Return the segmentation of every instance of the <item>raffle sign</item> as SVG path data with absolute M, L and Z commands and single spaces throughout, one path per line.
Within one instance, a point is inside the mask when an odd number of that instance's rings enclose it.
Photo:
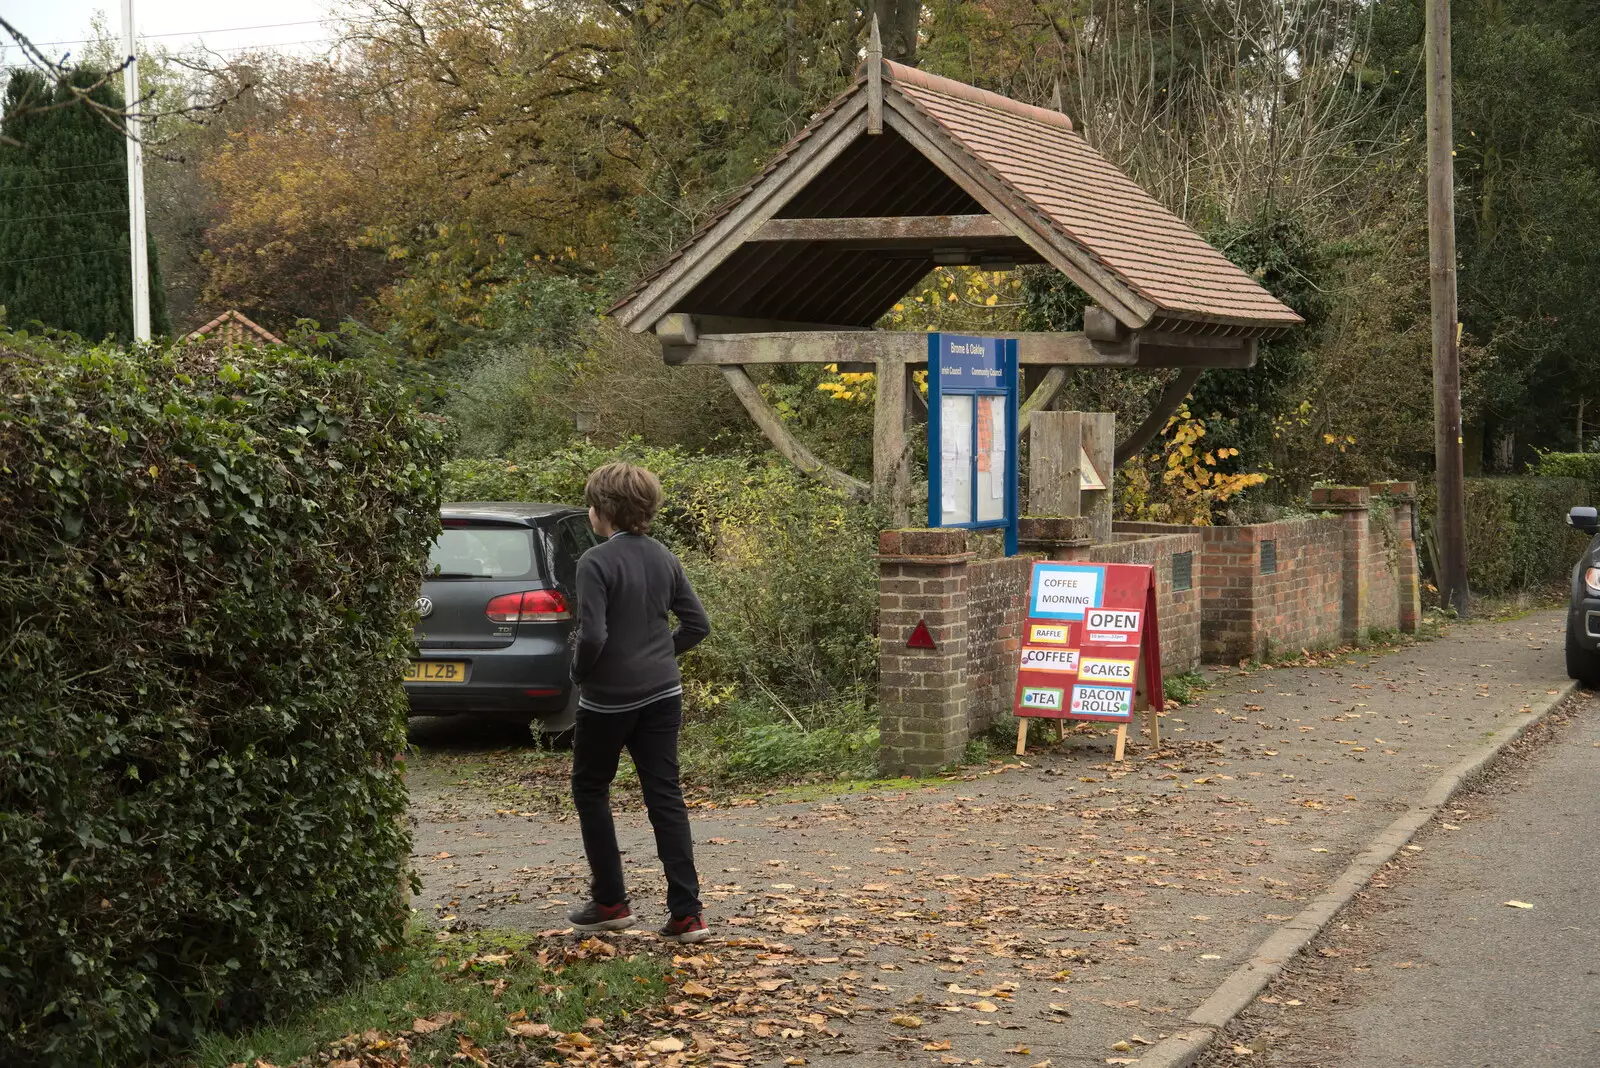
M 1164 706 L 1155 601 L 1154 568 L 1143 564 L 1066 563 L 1041 561 L 1033 565 L 1015 700 L 1015 714 L 1020 718 L 1018 752 L 1024 751 L 1028 718 L 1072 719 L 1118 723 L 1117 759 L 1121 759 L 1127 728 L 1137 710 L 1149 710 L 1152 743 L 1159 743 L 1155 710 Z

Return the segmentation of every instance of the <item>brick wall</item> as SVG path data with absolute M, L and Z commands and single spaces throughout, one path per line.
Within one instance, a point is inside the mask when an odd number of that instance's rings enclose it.
M 975 560 L 968 565 L 967 586 L 968 610 L 967 622 L 968 648 L 966 675 L 968 728 L 974 735 L 1011 718 L 1033 556 L 1018 556 L 1010 558 Z
M 1193 530 L 1157 536 L 1144 536 L 1131 531 L 1111 542 L 1090 547 L 1088 560 L 1105 563 L 1136 563 L 1154 565 L 1156 574 L 1157 612 L 1163 672 L 1179 673 L 1197 666 L 1201 658 L 1201 594 L 1199 580 L 1203 549 L 1203 538 Z M 1191 553 L 1191 587 L 1186 590 L 1176 590 L 1173 578 L 1174 556 L 1180 553 Z
M 1340 520 L 1321 518 L 1231 528 L 1253 533 L 1255 579 L 1250 591 L 1253 626 L 1250 640 L 1219 651 L 1220 659 L 1235 660 L 1246 656 L 1263 658 L 1275 653 L 1338 644 L 1340 639 L 1344 548 Z M 1264 547 L 1270 540 L 1276 565 L 1275 573 L 1263 573 Z
M 1368 521 L 1367 554 L 1368 596 L 1373 608 L 1368 624 L 1374 629 L 1395 630 L 1400 626 L 1400 600 L 1398 594 L 1398 566 L 1400 533 L 1396 513 L 1388 510 L 1374 510 L 1369 513 Z
M 1074 519 L 1031 519 L 1029 544 L 1053 558 L 1155 565 L 1164 671 L 1179 672 L 1201 660 L 1224 663 L 1354 640 L 1373 628 L 1414 629 L 1417 615 L 1417 571 L 1409 508 L 1415 488 L 1400 482 L 1370 487 L 1318 487 L 1312 500 L 1325 516 L 1237 527 L 1193 527 L 1139 523 L 1117 523 L 1112 541 L 1090 546 L 1075 536 Z M 887 774 L 925 773 L 959 759 L 969 737 L 1010 716 L 1032 556 L 999 557 L 996 539 L 958 529 L 884 531 L 880 538 L 880 759 Z M 1191 552 L 1192 590 L 1174 590 L 1173 557 Z M 936 649 L 911 649 L 907 643 L 918 622 L 927 622 Z M 1371 510 L 1371 495 L 1387 498 L 1395 508 Z

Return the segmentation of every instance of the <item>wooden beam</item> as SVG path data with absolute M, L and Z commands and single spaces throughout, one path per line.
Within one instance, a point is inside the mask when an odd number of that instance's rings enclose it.
M 794 363 L 863 363 L 889 359 L 911 364 L 926 364 L 927 334 L 909 331 L 828 330 L 760 331 L 727 334 L 699 333 L 695 344 L 681 345 L 662 334 L 664 360 L 673 365 L 740 365 Z M 1035 332 L 999 334 L 994 336 L 1018 339 L 1019 361 L 1024 366 L 1088 366 L 1153 368 L 1182 367 L 1236 369 L 1252 367 L 1257 357 L 1255 340 L 1234 341 L 1231 347 L 1176 347 L 1146 344 L 1137 334 L 1123 344 L 1095 341 L 1080 333 Z
M 1164 430 L 1168 421 L 1187 397 L 1206 368 L 1192 367 L 1184 370 L 1172 381 L 1152 403 L 1150 414 L 1124 441 L 1116 446 L 1113 460 L 1114 466 L 1119 467 L 1142 450 Z
M 699 332 L 710 334 L 734 334 L 791 331 L 856 331 L 871 330 L 870 326 L 842 325 L 747 317 L 712 315 L 694 315 L 693 319 Z
M 761 395 L 759 389 L 741 366 L 723 366 L 721 370 L 730 387 L 776 450 L 805 473 L 837 488 L 856 500 L 867 500 L 871 495 L 872 487 L 822 461 L 791 433 L 778 415 Z
M 878 331 L 845 332 L 823 331 L 801 331 L 728 335 L 700 334 L 697 345 L 677 348 L 669 354 L 669 362 L 697 365 L 737 365 L 783 363 L 844 363 L 891 360 L 912 364 L 927 363 L 927 334 L 918 332 Z M 1137 355 L 1131 348 L 1099 345 L 1076 333 L 1025 333 L 995 335 L 1019 340 L 1019 360 L 1026 365 L 1136 366 Z
M 1091 338 L 1104 341 L 1120 341 L 1126 334 L 1126 328 L 1107 310 L 1096 305 L 1089 305 L 1083 311 L 1084 332 Z
M 909 470 L 905 431 L 907 378 L 905 361 L 885 359 L 877 363 L 873 443 L 873 494 L 897 528 L 908 524 Z
M 1011 238 L 1016 236 L 1002 221 L 989 214 L 887 217 L 833 218 L 773 218 L 761 224 L 750 241 L 898 241 L 918 240 L 954 242 L 978 238 Z
M 1035 413 L 1048 409 L 1072 374 L 1072 369 L 1062 365 L 1056 365 L 1049 368 L 1044 378 L 1020 406 L 1018 422 L 1018 438 L 1027 433 L 1033 417 Z
M 1255 339 L 1231 339 L 1233 343 L 1228 347 L 1174 346 L 1152 343 L 1141 337 L 1135 339 L 1133 346 L 1135 359 L 1134 366 L 1151 368 L 1182 367 L 1224 369 L 1245 369 L 1255 365 L 1258 345 Z
M 877 16 L 875 11 L 872 16 L 869 44 L 866 57 L 867 69 L 867 134 L 872 135 L 881 135 L 883 131 L 883 54 Z
M 654 332 L 664 346 L 673 346 L 678 347 L 694 345 L 698 339 L 698 332 L 693 317 L 685 313 L 672 313 L 664 317 L 655 324 Z

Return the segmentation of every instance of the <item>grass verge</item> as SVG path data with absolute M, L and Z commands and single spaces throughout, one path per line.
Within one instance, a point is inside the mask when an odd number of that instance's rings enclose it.
M 479 1061 L 478 1050 L 492 1063 L 537 1063 L 604 1043 L 603 1032 L 642 1008 L 661 1002 L 666 993 L 667 959 L 648 953 L 623 951 L 599 939 L 542 943 L 526 934 L 492 932 L 445 940 L 418 928 L 385 964 L 382 974 L 287 1019 L 237 1034 L 203 1034 L 188 1063 L 205 1068 L 262 1062 L 286 1068 L 343 1061 L 366 1064 L 373 1054 L 409 1065 L 441 1065 Z

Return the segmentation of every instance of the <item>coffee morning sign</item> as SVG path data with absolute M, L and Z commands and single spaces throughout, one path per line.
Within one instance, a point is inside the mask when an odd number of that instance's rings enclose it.
M 1064 563 L 1041 561 L 1033 565 L 1014 705 L 1019 722 L 1018 753 L 1024 752 L 1029 718 L 1070 719 L 1118 723 L 1116 759 L 1121 760 L 1128 726 L 1137 710 L 1148 710 L 1152 744 L 1160 744 L 1156 710 L 1164 706 L 1156 611 L 1153 567 L 1141 564 Z

